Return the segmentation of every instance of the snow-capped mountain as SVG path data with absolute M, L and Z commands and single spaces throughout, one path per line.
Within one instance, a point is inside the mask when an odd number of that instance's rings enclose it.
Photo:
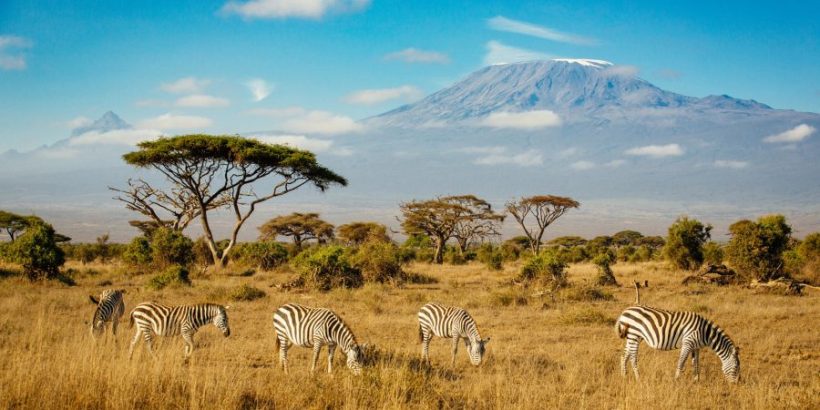
M 133 127 L 118 116 L 118 115 L 111 111 L 107 111 L 98 119 L 88 125 L 75 128 L 71 131 L 71 137 L 75 137 L 90 132 L 97 132 L 102 133 L 117 130 L 130 129 Z

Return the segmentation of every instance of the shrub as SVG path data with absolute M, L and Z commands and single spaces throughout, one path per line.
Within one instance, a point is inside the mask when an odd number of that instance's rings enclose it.
M 92 262 L 98 258 L 99 254 L 98 249 L 95 245 L 91 244 L 78 244 L 73 246 L 73 253 L 74 257 L 78 260 L 84 265 Z
M 563 298 L 570 301 L 581 302 L 614 301 L 614 296 L 597 286 L 573 286 L 565 289 L 562 293 Z
M 270 241 L 263 241 L 259 242 L 254 242 L 243 244 L 237 253 L 240 257 L 241 261 L 246 264 L 258 267 L 260 269 L 268 271 L 280 266 L 287 262 L 288 258 L 288 251 L 281 243 Z
M 38 219 L 32 221 L 24 233 L 6 248 L 6 257 L 10 262 L 22 265 L 24 274 L 31 280 L 43 278 L 54 278 L 58 276 L 60 267 L 65 263 L 64 251 L 57 244 L 55 240 L 55 232 L 52 226 Z
M 415 261 L 417 262 L 432 263 L 435 256 L 435 251 L 432 246 L 432 242 L 430 238 L 424 235 L 412 235 L 404 242 L 400 248 L 401 257 L 403 262 Z
M 767 281 L 785 275 L 783 254 L 788 248 L 791 237 L 791 228 L 782 215 L 770 215 L 759 218 L 757 222 L 742 220 L 731 225 L 729 229 L 732 237 L 726 247 L 726 257 L 730 264 L 742 275 L 749 279 L 756 279 L 762 281 Z
M 794 267 L 792 271 L 797 279 L 804 281 L 816 286 L 820 285 L 820 233 L 812 233 L 805 237 L 803 241 L 799 244 L 794 251 L 796 255 L 790 259 L 797 259 L 796 263 L 792 263 Z
M 510 261 L 515 261 L 517 260 L 527 253 L 530 246 L 529 239 L 525 236 L 517 236 L 502 242 L 501 249 L 505 260 Z
M 467 263 L 466 255 L 461 252 L 457 247 L 451 246 L 446 246 L 443 257 L 444 261 L 445 262 L 452 265 L 463 265 Z
M 711 225 L 704 225 L 699 221 L 685 217 L 680 217 L 668 229 L 668 234 L 663 251 L 665 258 L 673 264 L 676 268 L 687 270 L 694 270 L 700 267 L 704 261 L 703 246 L 710 237 Z
M 517 279 L 518 281 L 526 283 L 535 281 L 539 281 L 543 283 L 550 283 L 555 287 L 560 287 L 566 283 L 566 274 L 565 270 L 567 265 L 552 252 L 548 251 L 544 251 L 539 254 L 527 260 L 521 269 Z
M 713 241 L 708 241 L 703 247 L 704 262 L 708 264 L 717 265 L 722 263 L 724 258 L 724 254 L 723 249 L 720 244 Z
M 185 267 L 178 265 L 174 265 L 169 267 L 161 273 L 154 276 L 148 283 L 148 287 L 155 290 L 160 290 L 170 285 L 179 286 L 190 286 L 191 284 L 188 271 Z
M 612 270 L 610 265 L 614 262 L 614 257 L 611 252 L 604 252 L 606 253 L 601 253 L 593 259 L 593 263 L 597 266 L 599 273 L 598 277 L 596 279 L 596 284 L 605 286 L 608 285 L 617 286 L 618 284 Z
M 376 282 L 381 283 L 399 280 L 403 278 L 401 255 L 397 246 L 391 242 L 386 242 L 378 240 L 368 241 L 361 245 L 351 257 L 351 262 L 354 268 L 360 270 L 364 282 Z
M 172 265 L 188 266 L 193 260 L 193 242 L 187 237 L 180 232 L 169 228 L 157 228 L 152 236 L 150 243 L 152 254 L 152 259 L 155 265 L 162 268 Z
M 345 248 L 337 245 L 312 247 L 302 252 L 291 261 L 291 266 L 300 275 L 300 279 L 306 287 L 324 291 L 339 287 L 350 288 L 362 286 L 362 276 L 360 271 L 352 266 L 346 253 Z
M 265 292 L 257 288 L 247 284 L 243 284 L 243 285 L 236 288 L 230 293 L 230 298 L 235 301 L 251 301 L 262 298 L 266 296 Z
M 488 269 L 496 271 L 502 270 L 504 258 L 504 254 L 501 248 L 490 243 L 485 243 L 480 246 L 477 251 L 477 257 L 478 261 L 484 264 Z
M 126 247 L 122 255 L 123 261 L 129 265 L 137 267 L 142 267 L 150 265 L 152 261 L 152 252 L 151 245 L 148 239 L 144 236 L 140 236 L 132 239 L 132 240 Z

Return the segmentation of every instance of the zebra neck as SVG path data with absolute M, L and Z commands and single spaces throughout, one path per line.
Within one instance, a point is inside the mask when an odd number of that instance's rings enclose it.
M 191 323 L 193 328 L 197 329 L 210 323 L 213 319 L 218 313 L 214 308 L 209 306 L 205 311 L 204 314 L 198 315 L 195 309 L 192 315 Z
M 472 342 L 477 342 L 481 340 L 481 337 L 479 332 L 475 323 L 472 323 L 468 324 L 465 330 L 469 340 Z

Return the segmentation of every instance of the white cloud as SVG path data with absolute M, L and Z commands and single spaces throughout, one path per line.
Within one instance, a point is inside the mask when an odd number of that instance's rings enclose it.
M 33 43 L 28 39 L 22 37 L 10 35 L 0 35 L 0 69 L 9 70 L 22 70 L 27 67 L 27 63 L 25 55 L 23 55 L 21 50 L 31 48 Z
M 268 144 L 274 144 L 285 145 L 296 148 L 307 150 L 316 153 L 327 153 L 339 156 L 348 156 L 352 155 L 353 151 L 346 147 L 334 147 L 334 141 L 327 139 L 310 138 L 303 135 L 260 135 L 251 137 Z
M 282 128 L 287 131 L 300 133 L 331 134 L 337 134 L 362 131 L 363 127 L 350 117 L 345 116 L 324 111 L 309 111 L 304 114 L 288 119 L 282 123 Z
M 273 90 L 273 85 L 269 84 L 263 79 L 255 78 L 257 79 L 252 79 L 245 83 L 245 84 L 253 95 L 253 101 L 258 102 L 263 100 L 269 96 Z
M 303 18 L 318 19 L 330 12 L 352 12 L 364 9 L 369 5 L 370 0 L 251 0 L 249 1 L 230 1 L 222 7 L 222 12 L 228 14 L 237 14 L 246 19 L 261 18 L 279 19 L 292 18 Z
M 493 40 L 486 43 L 487 52 L 484 58 L 484 65 L 496 65 L 530 61 L 551 59 L 553 56 L 545 53 L 506 45 L 498 41 Z
M 588 170 L 592 169 L 596 167 L 595 163 L 590 161 L 580 160 L 582 161 L 578 161 L 571 164 L 570 167 L 576 170 Z
M 604 166 L 614 168 L 616 168 L 626 164 L 626 161 L 622 159 L 617 159 L 608 162 L 604 164 Z
M 794 143 L 802 141 L 816 132 L 816 128 L 806 124 L 801 124 L 791 129 L 775 135 L 771 135 L 764 138 L 763 141 L 767 143 Z
M 748 167 L 749 163 L 745 161 L 729 160 L 716 160 L 713 165 L 718 168 L 742 169 Z
M 561 32 L 551 28 L 537 25 L 521 21 L 509 19 L 502 16 L 497 16 L 488 20 L 488 26 L 493 30 L 516 33 L 540 38 L 558 42 L 580 45 L 592 45 L 597 43 L 596 40 L 568 33 Z
M 387 60 L 392 60 L 401 61 L 409 63 L 430 63 L 445 64 L 450 62 L 449 56 L 446 54 L 434 51 L 430 51 L 413 48 L 408 48 L 403 50 L 387 54 L 384 58 Z
M 354 92 L 345 97 L 345 101 L 352 104 L 359 104 L 370 105 L 377 104 L 392 100 L 399 99 L 406 101 L 413 101 L 419 99 L 423 94 L 421 90 L 416 87 L 408 85 L 404 85 L 399 87 L 382 89 L 367 89 Z
M 178 115 L 167 113 L 157 117 L 146 119 L 139 123 L 139 128 L 144 129 L 172 130 L 179 129 L 199 129 L 209 127 L 214 122 L 210 119 L 205 117 L 196 116 Z
M 515 113 L 511 112 L 498 112 L 492 113 L 481 121 L 480 125 L 489 127 L 502 128 L 525 129 L 535 129 L 558 126 L 562 124 L 559 116 L 553 112 L 548 110 L 535 110 Z
M 472 162 L 478 165 L 502 165 L 509 164 L 524 167 L 537 166 L 543 164 L 543 157 L 541 153 L 536 150 L 532 149 L 518 154 L 492 154 L 478 158 Z
M 684 151 L 679 144 L 668 144 L 666 145 L 651 145 L 632 148 L 626 151 L 624 154 L 638 156 L 647 156 L 657 158 L 672 156 L 680 156 L 684 154 Z
M 567 158 L 573 156 L 578 153 L 578 149 L 575 147 L 570 147 L 559 152 L 558 154 L 558 158 Z
M 151 140 L 155 139 L 162 135 L 162 132 L 154 129 L 125 129 L 121 130 L 114 130 L 106 132 L 91 131 L 70 139 L 68 143 L 72 146 L 93 145 L 99 144 L 106 145 L 124 145 L 133 146 L 142 141 Z
M 503 146 L 471 146 L 458 149 L 457 152 L 469 154 L 494 154 L 498 155 L 506 153 L 507 148 Z
M 65 124 L 67 128 L 72 129 L 78 128 L 90 125 L 93 121 L 88 118 L 83 116 L 79 116 L 68 121 Z
M 177 94 L 190 94 L 201 93 L 211 82 L 210 80 L 193 77 L 184 77 L 170 83 L 163 83 L 160 88 L 165 92 Z
M 199 94 L 194 94 L 192 95 L 185 96 L 176 100 L 175 105 L 179 107 L 196 107 L 200 108 L 223 107 L 230 105 L 230 102 L 226 99 L 209 95 Z
M 614 65 L 602 70 L 605 75 L 616 77 L 634 77 L 639 73 L 639 69 L 635 66 L 629 65 Z

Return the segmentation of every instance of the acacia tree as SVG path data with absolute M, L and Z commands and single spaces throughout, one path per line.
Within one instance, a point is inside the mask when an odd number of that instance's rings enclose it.
M 504 216 L 493 212 L 491 204 L 482 199 L 478 198 L 473 195 L 465 195 L 442 198 L 447 202 L 460 205 L 465 208 L 466 213 L 459 218 L 455 225 L 453 232 L 453 238 L 455 238 L 458 244 L 460 254 L 463 255 L 471 241 L 482 239 L 496 235 L 500 235 L 499 228 L 500 223 L 503 222 Z
M 349 245 L 359 245 L 367 241 L 390 242 L 390 238 L 387 233 L 387 229 L 384 225 L 373 222 L 353 222 L 339 226 L 335 231 L 338 237 Z
M 0 230 L 3 230 L 9 237 L 11 242 L 14 242 L 17 236 L 25 230 L 29 225 L 29 219 L 26 217 L 9 212 L 0 210 Z
M 540 249 L 542 237 L 546 228 L 570 209 L 579 207 L 580 203 L 571 198 L 551 195 L 542 195 L 540 196 L 523 197 L 517 201 L 511 201 L 506 204 L 506 209 L 516 220 L 523 230 L 529 241 L 531 251 L 536 255 Z M 534 221 L 534 225 L 528 226 L 527 219 L 531 216 Z
M 333 238 L 334 229 L 333 225 L 319 218 L 319 213 L 296 213 L 279 216 L 268 221 L 259 228 L 260 232 L 260 240 L 275 240 L 277 236 L 286 236 L 291 237 L 297 249 L 301 249 L 303 243 L 308 240 L 316 240 L 321 243 Z
M 140 142 L 136 151 L 123 155 L 124 160 L 131 165 L 159 171 L 171 185 L 170 189 L 164 190 L 153 187 L 145 181 L 129 183 L 130 189 L 116 191 L 122 194 L 127 207 L 148 216 L 160 225 L 165 220 L 159 216 L 160 209 L 166 211 L 179 221 L 177 229 L 187 221 L 198 218 L 214 262 L 220 261 L 223 266 L 227 264 L 229 255 L 235 244 L 239 231 L 260 203 L 289 193 L 309 183 L 323 191 L 335 184 L 346 186 L 347 180 L 317 163 L 314 153 L 281 145 L 273 145 L 237 136 L 220 136 L 193 134 Z M 232 211 L 234 222 L 227 246 L 220 252 L 213 234 L 208 211 L 224 207 Z M 255 192 L 263 183 L 267 187 L 263 193 Z M 269 184 L 265 181 L 276 178 Z

